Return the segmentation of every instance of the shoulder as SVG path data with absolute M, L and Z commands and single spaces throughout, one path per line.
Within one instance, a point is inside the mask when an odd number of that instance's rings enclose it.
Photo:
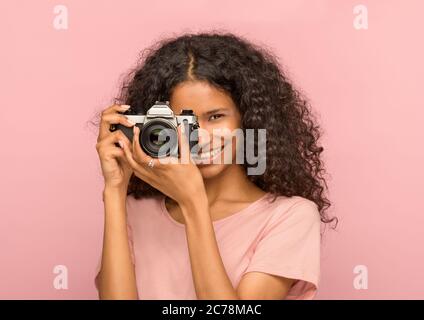
M 273 196 L 269 198 L 270 213 L 270 224 L 279 224 L 283 223 L 288 226 L 301 225 L 306 227 L 312 225 L 320 223 L 320 213 L 316 203 L 306 198 L 299 196 L 286 197 L 284 196 L 277 196 L 272 203 Z

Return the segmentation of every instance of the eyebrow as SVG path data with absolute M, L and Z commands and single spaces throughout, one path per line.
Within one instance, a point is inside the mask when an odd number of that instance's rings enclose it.
M 215 109 L 205 112 L 204 115 L 210 115 L 214 113 L 222 111 L 226 111 L 228 109 L 224 108 L 215 108 Z

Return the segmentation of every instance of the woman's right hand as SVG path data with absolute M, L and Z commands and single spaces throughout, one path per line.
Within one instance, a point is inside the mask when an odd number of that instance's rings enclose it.
M 109 130 L 111 124 L 121 124 L 131 128 L 134 125 L 124 115 L 117 113 L 127 111 L 129 107 L 128 105 L 116 105 L 116 104 L 109 107 L 102 112 L 99 134 L 97 141 L 96 148 L 100 159 L 103 177 L 104 177 L 105 187 L 110 187 L 114 188 L 127 189 L 130 178 L 133 172 L 133 170 L 126 159 L 125 154 L 122 148 L 116 146 L 115 143 L 120 143 L 120 141 L 130 146 L 132 144 L 121 130 L 116 130 L 112 132 Z

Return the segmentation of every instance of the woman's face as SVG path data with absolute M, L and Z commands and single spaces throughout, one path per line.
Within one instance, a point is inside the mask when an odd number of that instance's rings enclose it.
M 212 178 L 223 172 L 228 164 L 228 159 L 226 156 L 224 164 L 224 153 L 223 148 L 229 141 L 231 144 L 226 147 L 231 158 L 231 163 L 235 164 L 236 154 L 236 147 L 235 138 L 227 139 L 221 139 L 219 134 L 229 136 L 220 132 L 217 136 L 217 130 L 215 130 L 215 136 L 213 129 L 224 129 L 231 133 L 236 129 L 241 128 L 241 116 L 235 104 L 229 95 L 204 82 L 199 81 L 191 82 L 186 81 L 175 87 L 170 98 L 170 105 L 175 115 L 179 115 L 182 109 L 191 109 L 197 117 L 198 122 L 201 129 L 199 133 L 199 142 L 201 160 L 197 164 L 200 171 L 204 179 Z M 212 150 L 212 154 L 208 151 Z

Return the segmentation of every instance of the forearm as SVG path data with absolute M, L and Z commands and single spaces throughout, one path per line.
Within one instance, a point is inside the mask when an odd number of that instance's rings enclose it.
M 182 206 L 182 210 L 185 218 L 186 230 L 193 279 L 198 299 L 220 299 L 224 300 L 239 299 L 226 272 L 219 250 L 216 240 L 212 222 L 209 213 L 208 202 L 201 197 L 202 201 L 198 199 Z
M 138 299 L 134 267 L 131 260 L 131 254 L 128 240 L 126 214 L 126 193 L 122 190 L 112 189 L 105 187 L 103 194 L 103 198 L 105 210 L 102 262 L 102 266 L 99 278 L 99 299 Z

